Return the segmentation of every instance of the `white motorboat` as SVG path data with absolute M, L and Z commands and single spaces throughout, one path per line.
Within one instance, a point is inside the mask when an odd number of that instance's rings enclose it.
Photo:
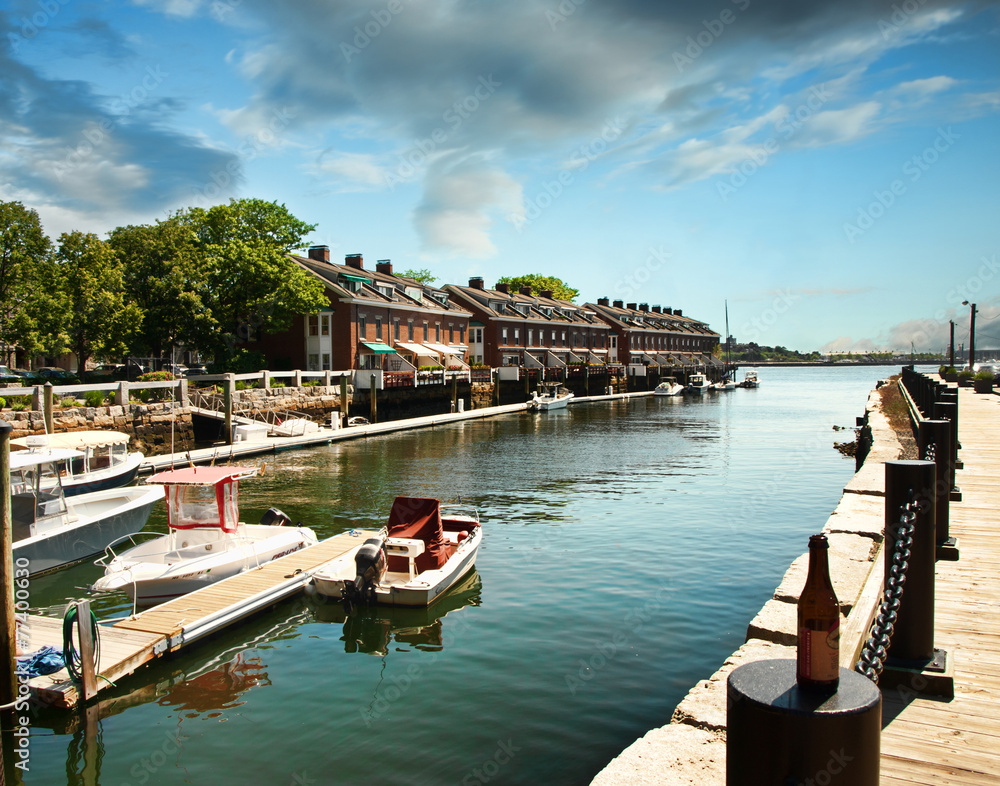
M 291 437 L 297 436 L 301 436 L 319 431 L 319 425 L 316 423 L 305 418 L 289 418 L 276 424 L 270 428 L 270 432 L 271 436 Z
M 740 385 L 741 387 L 754 389 L 760 387 L 760 382 L 758 376 L 757 371 L 753 369 L 746 370 L 744 381 Z
M 537 411 L 545 411 L 563 408 L 567 406 L 570 400 L 575 397 L 573 393 L 560 386 L 552 386 L 544 389 L 540 392 L 536 392 L 529 404 L 529 409 Z
M 62 485 L 61 468 L 84 460 L 85 456 L 81 451 L 48 447 L 43 453 L 30 450 L 15 451 L 10 454 L 11 508 L 13 537 L 13 557 L 18 567 L 26 567 L 31 575 L 40 574 L 81 561 L 100 553 L 112 542 L 138 532 L 145 526 L 153 507 L 163 496 L 163 488 L 123 487 L 80 494 L 67 498 Z
M 728 391 L 736 389 L 736 382 L 727 375 L 724 379 L 711 385 L 711 389 L 714 391 Z
M 167 471 L 152 475 L 146 482 L 166 491 L 168 533 L 143 542 L 128 538 L 132 546 L 116 555 L 113 543 L 96 563 L 105 567 L 105 575 L 92 586 L 97 591 L 123 590 L 139 605 L 151 605 L 180 596 L 317 543 L 316 534 L 307 527 L 282 525 L 289 523 L 289 518 L 275 508 L 268 509 L 258 525 L 248 525 L 239 520 L 238 497 L 238 480 L 257 475 L 260 470 L 250 467 L 219 467 L 209 466 Z
M 313 574 L 316 590 L 321 595 L 343 599 L 347 604 L 370 603 L 405 606 L 429 606 L 473 568 L 482 536 L 478 513 L 473 507 L 464 505 L 443 505 L 435 498 L 397 497 L 391 509 L 387 527 L 352 550 L 320 567 Z
M 684 386 L 677 383 L 675 377 L 668 377 L 657 385 L 653 392 L 655 396 L 676 396 L 681 395 L 684 391 Z
M 689 378 L 688 383 L 683 392 L 687 394 L 702 395 L 709 389 L 709 383 L 706 376 L 701 373 L 694 373 Z
M 27 450 L 44 456 L 50 449 L 79 451 L 81 455 L 59 463 L 63 493 L 68 497 L 86 493 L 129 485 L 136 478 L 139 467 L 144 457 L 142 452 L 128 452 L 129 435 L 118 431 L 87 430 L 25 437 L 11 440 L 11 448 L 17 450 Z

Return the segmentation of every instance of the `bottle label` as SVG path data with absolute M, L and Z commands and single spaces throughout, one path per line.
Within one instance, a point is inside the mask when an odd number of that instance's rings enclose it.
M 839 643 L 840 633 L 838 620 L 829 631 L 816 631 L 803 628 L 799 629 L 798 652 L 800 674 L 807 679 L 823 682 L 831 681 L 839 678 Z

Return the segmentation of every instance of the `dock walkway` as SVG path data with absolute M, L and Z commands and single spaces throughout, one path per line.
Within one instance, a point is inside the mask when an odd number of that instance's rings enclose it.
M 99 624 L 100 658 L 97 668 L 99 690 L 134 672 L 146 662 L 190 644 L 302 590 L 320 566 L 359 545 L 372 532 L 355 531 L 337 535 L 312 546 L 116 622 Z M 77 704 L 80 698 L 77 688 L 64 669 L 50 675 L 33 678 L 29 684 L 33 694 L 45 704 L 60 708 L 68 708 Z M 32 652 L 46 645 L 62 649 L 62 619 L 30 615 L 28 623 L 28 636 Z

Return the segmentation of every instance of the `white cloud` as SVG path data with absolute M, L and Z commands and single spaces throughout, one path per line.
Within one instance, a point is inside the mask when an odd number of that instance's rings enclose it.
M 874 123 L 883 108 L 877 101 L 867 101 L 845 109 L 821 111 L 806 119 L 796 136 L 796 144 L 805 147 L 813 147 L 847 143 L 868 135 L 874 130 Z

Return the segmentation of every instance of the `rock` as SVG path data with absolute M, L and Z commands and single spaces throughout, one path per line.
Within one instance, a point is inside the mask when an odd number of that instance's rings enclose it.
M 619 786 L 624 783 L 633 786 L 682 786 L 725 783 L 725 760 L 726 748 L 724 735 L 683 724 L 671 724 L 650 731 L 627 748 L 607 765 L 591 782 L 592 786 Z

